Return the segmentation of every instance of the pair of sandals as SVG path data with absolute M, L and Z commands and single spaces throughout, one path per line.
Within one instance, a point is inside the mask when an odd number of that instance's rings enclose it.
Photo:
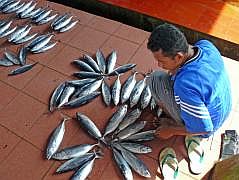
M 185 144 L 187 151 L 188 156 L 190 161 L 189 165 L 189 169 L 191 173 L 196 174 L 196 175 L 201 173 L 203 168 L 204 154 L 203 148 L 200 145 L 200 139 L 197 137 L 192 137 L 186 136 L 185 139 Z M 175 151 L 171 148 L 164 148 L 166 149 L 162 150 L 159 156 L 159 163 L 163 177 L 168 180 L 174 180 L 178 178 L 178 173 L 179 169 Z

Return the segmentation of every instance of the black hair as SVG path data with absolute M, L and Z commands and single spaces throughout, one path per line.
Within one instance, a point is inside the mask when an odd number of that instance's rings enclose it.
M 188 43 L 185 36 L 184 35 L 178 28 L 170 24 L 165 23 L 156 27 L 152 32 L 148 40 L 147 47 L 147 48 L 153 52 L 155 52 L 161 49 L 163 54 L 166 56 L 170 57 L 174 57 L 175 56 L 177 52 L 181 52 L 186 53 L 188 50 Z

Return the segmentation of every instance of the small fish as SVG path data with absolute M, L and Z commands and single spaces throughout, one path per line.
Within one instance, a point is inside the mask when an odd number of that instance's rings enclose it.
M 90 56 L 86 54 L 84 54 L 83 58 L 87 64 L 88 64 L 96 71 L 94 72 L 100 73 L 101 73 L 101 72 L 98 65 L 91 56 Z
M 11 42 L 15 39 L 23 32 L 30 26 L 28 25 L 26 25 L 22 27 L 18 27 L 18 29 L 11 34 L 8 38 L 8 41 Z
M 0 33 L 0 38 L 6 37 L 7 36 L 13 33 L 17 28 L 18 27 L 15 27 L 10 30 L 6 31 L 1 34 Z
M 129 142 L 121 142 L 120 145 L 124 148 L 133 153 L 142 154 L 146 154 L 152 152 L 152 148 L 148 146 L 146 146 L 142 144 L 135 143 Z
M 74 60 L 72 63 L 81 69 L 82 71 L 95 72 L 93 68 L 85 62 L 80 60 Z
M 145 109 L 149 104 L 152 96 L 151 93 L 149 86 L 146 86 L 143 91 L 140 98 L 140 105 L 141 109 Z
M 100 74 L 96 72 L 81 71 L 79 72 L 72 73 L 74 74 L 72 75 L 78 78 L 97 78 L 102 77 L 102 74 Z
M 70 23 L 70 22 L 73 17 L 74 16 L 70 16 L 70 17 L 60 22 L 54 26 L 54 30 L 58 31 L 59 30 L 65 26 Z
M 55 153 L 52 157 L 52 159 L 63 160 L 65 160 L 81 156 L 87 153 L 91 150 L 96 146 L 100 144 L 82 144 L 80 145 L 72 146 L 61 150 Z
M 42 8 L 37 8 L 39 9 L 33 10 L 27 14 L 23 16 L 21 13 L 21 18 L 32 18 L 40 12 L 41 12 Z
M 113 148 L 113 152 L 114 158 L 121 172 L 124 177 L 125 180 L 133 180 L 133 175 L 131 170 L 128 164 L 122 156 L 117 150 Z
M 155 134 L 156 130 L 148 130 L 150 131 L 146 131 L 134 134 L 124 139 L 124 141 L 138 141 L 136 142 L 145 141 L 149 141 L 154 139 Z
M 93 168 L 94 163 L 95 159 L 94 157 L 93 159 L 89 161 L 84 164 L 75 172 L 71 178 L 71 180 L 85 180 L 89 175 Z
M 20 0 L 19 0 L 17 1 L 16 1 L 12 3 L 4 8 L 2 10 L 3 13 L 6 13 L 10 10 L 16 6 L 20 3 Z
M 130 99 L 130 106 L 131 108 L 137 104 L 139 100 L 144 88 L 146 84 L 146 78 L 145 78 L 142 80 L 138 81 L 134 87 L 134 88 L 131 93 L 130 96 L 129 101 Z
M 9 30 L 9 28 L 11 25 L 13 21 L 8 21 L 10 22 L 6 23 L 0 27 L 0 34 L 3 34 L 8 28 Z
M 37 23 L 37 24 L 48 16 L 49 16 L 52 11 L 53 10 L 48 10 L 50 11 L 46 11 L 38 16 L 37 18 L 33 18 L 33 22 Z
M 2 58 L 4 59 L 0 59 L 0 66 L 3 66 L 8 67 L 14 65 L 12 61 L 11 61 L 6 58 Z
M 65 122 L 67 119 L 65 118 L 54 130 L 51 135 L 49 141 L 47 145 L 46 152 L 46 157 L 48 160 L 52 157 L 54 153 L 56 153 L 63 139 L 65 131 Z
M 102 139 L 102 135 L 98 128 L 97 127 L 90 118 L 81 113 L 77 112 L 76 115 L 77 119 L 85 130 L 93 137 L 99 140 L 100 139 Z
M 56 88 L 55 89 L 51 96 L 49 106 L 49 111 L 51 112 L 57 107 L 62 93 L 66 85 L 66 83 L 64 82 L 62 83 Z
M 113 85 L 111 94 L 112 94 L 113 103 L 117 106 L 119 102 L 120 98 L 121 85 L 120 78 L 119 80 L 120 75 L 118 75 L 116 80 Z
M 120 66 L 115 69 L 110 73 L 109 72 L 108 76 L 111 76 L 124 73 L 134 68 L 135 66 L 136 68 L 136 64 L 127 64 Z
M 38 22 L 38 26 L 39 25 L 45 24 L 54 19 L 57 15 L 58 14 L 54 14 L 54 15 L 47 17 Z
M 25 72 L 33 68 L 38 62 L 31 64 L 29 64 L 22 66 L 21 67 L 16 69 L 12 71 L 8 74 L 10 76 L 20 74 Z
M 101 88 L 103 97 L 104 103 L 105 101 L 106 106 L 109 106 L 111 102 L 111 95 L 110 88 L 106 82 L 105 81 L 104 79 L 101 86 Z
M 21 39 L 26 37 L 30 31 L 32 27 L 31 26 L 27 26 L 29 27 L 24 31 L 18 34 L 18 36 L 13 39 L 12 42 L 16 43 L 15 42 L 20 40 L 21 40 Z
M 4 52 L 5 57 L 13 63 L 13 64 L 18 65 L 20 64 L 18 57 L 14 54 L 10 52 L 6 52 L 8 51 Z
M 61 32 L 62 33 L 67 31 L 74 27 L 79 21 L 77 20 L 72 22 L 71 22 L 59 30 L 59 32 Z
M 40 50 L 42 48 L 49 43 L 49 42 L 54 35 L 52 35 L 48 36 L 48 37 L 43 39 L 30 49 L 31 51 L 32 52 Z
M 144 128 L 147 122 L 148 121 L 138 121 L 140 122 L 135 122 L 135 123 L 130 125 L 121 131 L 120 131 L 116 137 L 120 140 L 124 139 L 138 132 Z
M 80 93 L 75 94 L 75 96 L 80 97 L 80 96 L 84 96 L 92 93 L 93 92 L 94 92 L 99 89 L 102 83 L 103 79 L 100 79 L 90 84 L 88 84 L 82 87 L 81 89 L 82 90 L 78 92 Z
M 117 129 L 118 126 L 125 116 L 127 112 L 127 107 L 128 107 L 125 103 L 125 105 L 120 106 L 118 110 L 114 113 L 108 122 L 106 128 L 105 127 L 105 132 L 103 136 L 105 137 L 107 135 Z
M 61 15 L 54 19 L 51 24 L 51 26 L 54 30 L 54 26 L 58 24 L 60 22 L 66 19 L 68 15 L 66 12 L 64 15 Z
M 86 78 L 88 79 L 75 80 L 71 80 L 67 81 L 68 84 L 76 87 L 81 87 L 87 84 L 89 84 L 94 82 L 98 79 L 92 78 Z
M 26 48 L 31 49 L 40 42 L 48 37 L 48 34 L 44 34 L 39 36 L 38 36 L 31 41 L 26 47 Z
M 126 102 L 129 98 L 134 87 L 136 83 L 136 81 L 135 77 L 137 72 L 136 72 L 126 80 L 122 88 L 121 95 L 121 102 L 122 104 Z
M 105 58 L 101 50 L 99 48 L 96 53 L 96 58 L 100 71 L 104 74 L 106 69 Z
M 19 17 L 22 18 L 26 18 L 28 14 L 30 14 L 35 8 L 37 4 L 38 3 L 34 3 L 33 5 L 28 8 L 24 11 L 20 13 L 19 12 Z
M 17 15 L 28 9 L 31 5 L 33 1 L 29 1 L 31 2 L 26 3 L 23 7 L 19 8 L 16 12 Z
M 34 38 L 38 33 L 34 33 L 36 34 L 29 35 L 17 41 L 15 41 L 15 44 L 19 44 L 24 43 Z
M 37 54 L 38 53 L 42 53 L 54 47 L 57 43 L 58 42 L 56 42 L 46 45 L 40 49 L 36 51 L 34 51 L 31 53 Z
M 117 54 L 116 51 L 112 51 L 108 58 L 108 59 L 107 63 L 108 61 L 107 66 L 107 73 L 109 74 L 113 72 L 116 62 L 117 58 Z
M 26 63 L 27 52 L 29 52 L 26 50 L 28 49 L 23 46 L 20 50 L 18 54 L 18 58 L 21 65 L 25 65 Z
M 75 87 L 71 86 L 66 86 L 63 91 L 60 98 L 59 102 L 58 107 L 59 108 L 69 101 L 69 100 L 71 96 L 74 92 L 75 91 Z

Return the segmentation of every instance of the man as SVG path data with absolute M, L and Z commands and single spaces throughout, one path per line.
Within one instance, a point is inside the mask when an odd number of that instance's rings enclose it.
M 206 138 L 210 136 L 219 128 L 220 128 L 228 116 L 231 109 L 231 93 L 229 80 L 221 55 L 215 46 L 210 42 L 206 40 L 201 40 L 193 45 L 189 45 L 184 35 L 179 29 L 172 25 L 168 24 L 164 24 L 155 28 L 149 37 L 147 47 L 152 53 L 159 67 L 167 71 L 156 71 L 151 74 L 148 82 L 152 95 L 157 102 L 163 106 L 162 108 L 171 116 L 171 120 L 160 122 L 160 125 L 156 133 L 158 137 L 167 139 L 174 135 L 195 136 L 202 138 Z

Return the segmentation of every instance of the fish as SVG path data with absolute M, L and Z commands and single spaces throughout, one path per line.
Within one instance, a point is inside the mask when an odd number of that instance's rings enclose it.
M 95 98 L 101 94 L 101 92 L 97 91 L 95 92 L 93 92 L 89 94 L 82 96 L 80 96 L 74 99 L 69 101 L 70 102 L 66 102 L 64 105 L 63 103 L 63 107 L 68 108 L 73 108 L 81 106 L 90 102 Z
M 136 81 L 135 77 L 137 72 L 136 72 L 126 80 L 122 87 L 121 96 L 121 102 L 122 104 L 126 102 L 129 98 L 134 87 L 136 83 Z
M 142 154 L 146 154 L 152 152 L 152 148 L 148 146 L 146 146 L 142 144 L 135 143 L 129 142 L 121 142 L 120 145 L 124 148 L 133 153 Z
M 58 31 L 59 30 L 65 26 L 70 23 L 70 22 L 73 17 L 74 16 L 70 16 L 70 17 L 63 20 L 58 23 L 53 27 L 54 29 L 54 30 Z
M 43 39 L 30 49 L 31 52 L 37 51 L 44 47 L 44 46 L 48 44 L 48 43 L 54 35 L 52 35 L 48 36 L 48 37 Z
M 66 83 L 64 82 L 62 83 L 56 87 L 51 96 L 49 106 L 49 111 L 52 112 L 53 112 L 53 111 L 56 107 L 56 105 L 57 107 L 62 93 L 66 85 Z
M 44 46 L 40 49 L 36 51 L 32 51 L 32 53 L 37 54 L 38 53 L 42 53 L 54 47 L 57 43 L 58 42 L 55 42 Z
M 27 14 L 26 15 L 22 15 L 21 13 L 21 18 L 32 18 L 40 12 L 42 11 L 42 8 L 38 8 L 38 9 L 33 10 Z
M 42 13 L 38 16 L 37 17 L 32 19 L 33 22 L 38 24 L 39 22 L 43 20 L 48 16 L 49 16 L 52 11 L 53 10 L 50 10 L 46 11 Z
M 9 73 L 8 76 L 11 76 L 23 73 L 33 68 L 38 62 L 36 62 L 32 64 L 29 64 L 22 66 L 21 67 L 14 70 Z
M 73 80 L 71 80 L 67 81 L 68 84 L 72 86 L 79 87 L 81 87 L 87 84 L 89 84 L 94 82 L 98 79 L 92 78 L 87 78 L 87 79 Z
M 74 60 L 72 63 L 81 69 L 82 71 L 95 72 L 93 68 L 85 62 L 81 60 Z
M 96 53 L 96 57 L 97 63 L 101 72 L 104 74 L 106 69 L 105 57 L 104 56 L 101 50 L 99 48 Z
M 60 22 L 67 18 L 68 14 L 66 12 L 64 15 L 60 15 L 52 21 L 51 26 L 54 30 L 54 26 L 58 24 Z
M 95 153 L 86 153 L 86 154 L 73 158 L 65 162 L 59 167 L 58 167 L 56 171 L 57 173 L 61 173 L 76 169 L 76 168 L 80 167 L 87 162 L 93 159 L 94 159 L 95 155 Z
M 103 98 L 104 103 L 105 101 L 106 106 L 109 106 L 111 102 L 111 94 L 109 85 L 104 81 L 106 80 L 103 80 L 102 83 L 101 87 Z
M 94 163 L 95 159 L 94 157 L 92 160 L 90 160 L 84 164 L 75 172 L 71 178 L 71 180 L 85 180 L 89 175 L 93 168 Z
M 55 128 L 51 134 L 49 141 L 47 145 L 46 152 L 46 157 L 48 160 L 51 159 L 51 158 L 57 151 L 63 139 L 65 131 L 65 122 L 67 119 L 68 118 L 64 118 L 62 122 Z
M 16 11 L 25 5 L 25 3 L 21 3 L 23 4 L 18 4 L 18 5 L 10 9 L 6 12 L 4 13 L 10 13 L 8 14 L 15 12 Z
M 137 104 L 139 100 L 144 88 L 146 84 L 146 78 L 145 78 L 142 80 L 138 81 L 134 87 L 134 88 L 131 93 L 129 98 L 130 104 L 130 106 L 131 108 Z
M 33 15 L 31 15 L 31 18 L 33 22 L 34 23 L 36 19 L 46 12 L 48 10 L 45 8 L 40 8 L 40 10 L 36 13 Z
M 90 56 L 86 54 L 84 54 L 83 58 L 86 63 L 92 67 L 95 71 L 95 72 L 100 73 L 101 73 L 101 72 L 98 65 L 91 56 Z
M 99 140 L 102 139 L 102 135 L 100 131 L 91 119 L 85 115 L 79 112 L 77 112 L 76 115 L 77 119 L 83 128 L 94 138 Z
M 30 26 L 28 25 L 26 25 L 22 27 L 21 26 L 17 28 L 17 30 L 12 33 L 8 38 L 8 41 L 11 42 L 15 39 L 23 32 Z
M 140 105 L 141 109 L 145 109 L 149 104 L 152 96 L 151 93 L 149 86 L 146 86 L 143 91 L 140 98 Z
M 19 17 L 22 18 L 26 18 L 28 14 L 30 14 L 35 8 L 37 4 L 38 3 L 34 3 L 33 5 L 28 8 L 24 11 L 20 13 L 19 12 Z
M 47 17 L 38 22 L 38 26 L 39 25 L 45 24 L 54 19 L 57 15 L 58 14 L 53 14 L 55 15 L 49 16 Z
M 148 130 L 150 131 L 146 131 L 134 134 L 124 139 L 124 141 L 134 141 L 138 142 L 143 141 L 149 141 L 154 139 L 154 137 L 156 130 Z
M 107 73 L 109 74 L 113 72 L 116 62 L 117 58 L 117 54 L 115 50 L 113 51 L 112 51 L 108 58 L 107 63 Z
M 21 65 L 25 65 L 26 63 L 27 52 L 29 52 L 26 50 L 28 49 L 23 46 L 20 50 L 18 54 L 19 61 Z
M 16 6 L 20 3 L 20 0 L 16 1 L 3 8 L 2 11 L 4 13 L 6 13 L 10 10 Z
M 106 126 L 105 131 L 103 137 L 104 137 L 112 132 L 117 129 L 118 126 L 125 116 L 126 115 L 128 106 L 125 104 L 121 106 L 120 106 L 116 112 L 112 115 Z
M 9 28 L 11 25 L 13 21 L 10 21 L 6 23 L 0 27 L 0 34 L 3 34 L 8 28 L 9 30 Z
M 126 64 L 121 66 L 120 66 L 114 69 L 111 73 L 107 74 L 109 76 L 114 76 L 115 75 L 124 73 L 136 67 L 136 64 Z
M 119 168 L 121 172 L 124 177 L 125 180 L 133 180 L 133 175 L 131 170 L 128 164 L 122 156 L 117 150 L 113 148 L 113 153 L 114 159 L 118 166 L 118 168 Z
M 138 121 L 140 122 L 136 122 L 130 125 L 118 133 L 116 137 L 117 138 L 120 140 L 124 139 L 138 132 L 144 128 L 147 122 L 148 121 Z
M 80 20 L 76 20 L 76 21 L 71 22 L 66 25 L 66 26 L 63 27 L 58 31 L 62 33 L 67 31 L 74 27 L 79 21 Z
M 121 146 L 116 146 L 115 144 L 114 148 L 115 147 L 121 151 L 123 157 L 129 165 L 130 166 L 132 167 L 134 171 L 138 173 L 140 175 L 144 177 L 149 178 L 151 177 L 149 169 L 147 167 L 142 160 L 139 159 L 139 158 L 129 151 L 125 149 Z
M 48 37 L 49 34 L 45 34 L 38 36 L 32 40 L 29 44 L 25 46 L 26 48 L 31 49 L 40 42 Z
M 84 144 L 73 146 L 66 148 L 63 149 L 59 151 L 54 154 L 53 154 L 51 158 L 53 159 L 60 160 L 66 160 L 77 157 L 84 155 L 94 148 L 94 147 L 99 145 L 98 143 L 96 144 Z
M 63 91 L 60 98 L 59 103 L 57 107 L 58 108 L 59 108 L 69 101 L 70 97 L 71 97 L 75 90 L 75 87 L 73 86 L 66 86 Z
M 22 7 L 17 10 L 16 13 L 18 15 L 24 11 L 26 11 L 31 5 L 33 1 L 31 1 L 27 3 Z
M 0 59 L 0 66 L 3 66 L 8 67 L 14 65 L 13 62 L 6 58 L 2 58 L 4 59 Z
M 73 96 L 77 97 L 84 96 L 90 94 L 95 91 L 99 89 L 102 83 L 103 79 L 100 79 L 90 84 L 88 84 L 82 87 L 80 91 Z
M 121 76 L 119 75 L 118 74 L 117 78 L 114 83 L 112 87 L 112 92 L 111 90 L 112 98 L 113 102 L 115 106 L 117 106 L 120 100 L 121 83 L 119 77 Z
M 140 116 L 142 111 L 139 109 L 137 108 L 133 110 L 126 114 L 126 115 L 122 122 L 120 123 L 118 128 L 116 132 L 120 132 L 121 131 L 127 127 L 135 122 Z
M 10 52 L 6 52 L 8 51 L 4 52 L 5 57 L 13 63 L 13 64 L 18 65 L 20 64 L 18 57 L 14 54 Z
M 25 29 L 27 30 L 22 31 L 24 32 L 19 33 L 17 37 L 15 37 L 12 41 L 12 42 L 16 43 L 14 42 L 18 41 L 23 38 L 27 36 L 30 31 L 32 27 L 30 26 L 29 26 Z
M 19 44 L 24 43 L 34 38 L 38 33 L 37 33 L 30 35 L 26 36 L 23 38 L 17 41 L 15 41 L 15 44 Z
M 18 27 L 15 27 L 11 29 L 2 33 L 1 35 L 0 33 L 0 38 L 6 37 L 7 36 L 14 32 L 17 28 Z
M 97 78 L 102 77 L 102 74 L 100 74 L 96 72 L 81 71 L 79 72 L 72 73 L 74 74 L 72 75 L 78 78 Z

